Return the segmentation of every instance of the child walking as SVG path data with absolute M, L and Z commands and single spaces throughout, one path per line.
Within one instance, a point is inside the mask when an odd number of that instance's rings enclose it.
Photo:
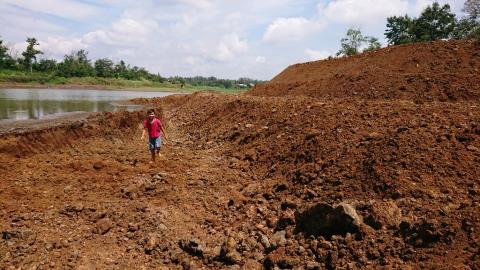
M 149 138 L 149 149 L 151 153 L 151 159 L 150 163 L 155 162 L 156 155 L 160 156 L 160 150 L 162 142 L 162 134 L 166 140 L 167 135 L 163 126 L 160 120 L 155 117 L 155 113 L 154 109 L 150 109 L 147 111 L 148 117 L 144 122 L 144 129 L 142 133 L 141 139 L 143 140 L 147 131 Z

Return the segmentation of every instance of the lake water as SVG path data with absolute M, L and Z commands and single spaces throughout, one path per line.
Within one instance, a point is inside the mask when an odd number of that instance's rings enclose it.
M 9 119 L 15 120 L 40 119 L 53 116 L 56 114 L 63 114 L 71 112 L 90 112 L 113 111 L 123 110 L 132 111 L 142 108 L 136 105 L 122 105 L 117 101 L 143 97 L 146 98 L 167 96 L 177 93 L 165 92 L 158 92 L 150 91 L 146 92 L 136 91 L 118 90 L 58 89 L 0 89 L 0 120 Z

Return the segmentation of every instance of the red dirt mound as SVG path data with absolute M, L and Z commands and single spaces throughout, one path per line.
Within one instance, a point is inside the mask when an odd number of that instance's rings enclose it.
M 445 41 L 389 47 L 372 52 L 350 57 L 304 63 L 290 66 L 266 84 L 256 86 L 248 93 L 252 95 L 267 96 L 302 95 L 317 97 L 358 97 L 370 99 L 403 99 L 419 101 L 429 101 L 480 100 L 480 41 Z

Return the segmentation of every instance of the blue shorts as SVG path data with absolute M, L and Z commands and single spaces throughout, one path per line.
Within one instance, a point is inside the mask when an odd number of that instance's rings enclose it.
M 161 142 L 161 137 L 156 137 L 158 138 L 149 138 L 149 149 L 152 150 L 160 149 L 162 141 Z

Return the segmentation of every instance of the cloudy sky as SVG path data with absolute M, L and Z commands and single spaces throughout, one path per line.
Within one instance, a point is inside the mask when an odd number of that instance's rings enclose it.
M 429 0 L 140 0 L 0 0 L 0 36 L 7 43 L 14 53 L 20 54 L 25 47 L 25 37 L 36 37 L 39 41 L 41 50 L 46 53 L 41 57 L 61 59 L 74 50 L 83 49 L 87 50 L 91 59 L 107 57 L 116 61 L 123 59 L 129 64 L 145 67 L 152 72 L 158 72 L 163 76 L 212 76 L 235 79 L 241 77 L 260 79 L 269 79 L 291 64 L 321 59 L 335 54 L 339 49 L 339 43 L 349 27 L 360 28 L 365 35 L 376 36 L 382 40 L 387 16 L 408 14 L 416 17 L 423 8 L 433 2 Z M 456 14 L 460 16 L 464 0 L 440 0 L 440 4 L 449 3 Z

